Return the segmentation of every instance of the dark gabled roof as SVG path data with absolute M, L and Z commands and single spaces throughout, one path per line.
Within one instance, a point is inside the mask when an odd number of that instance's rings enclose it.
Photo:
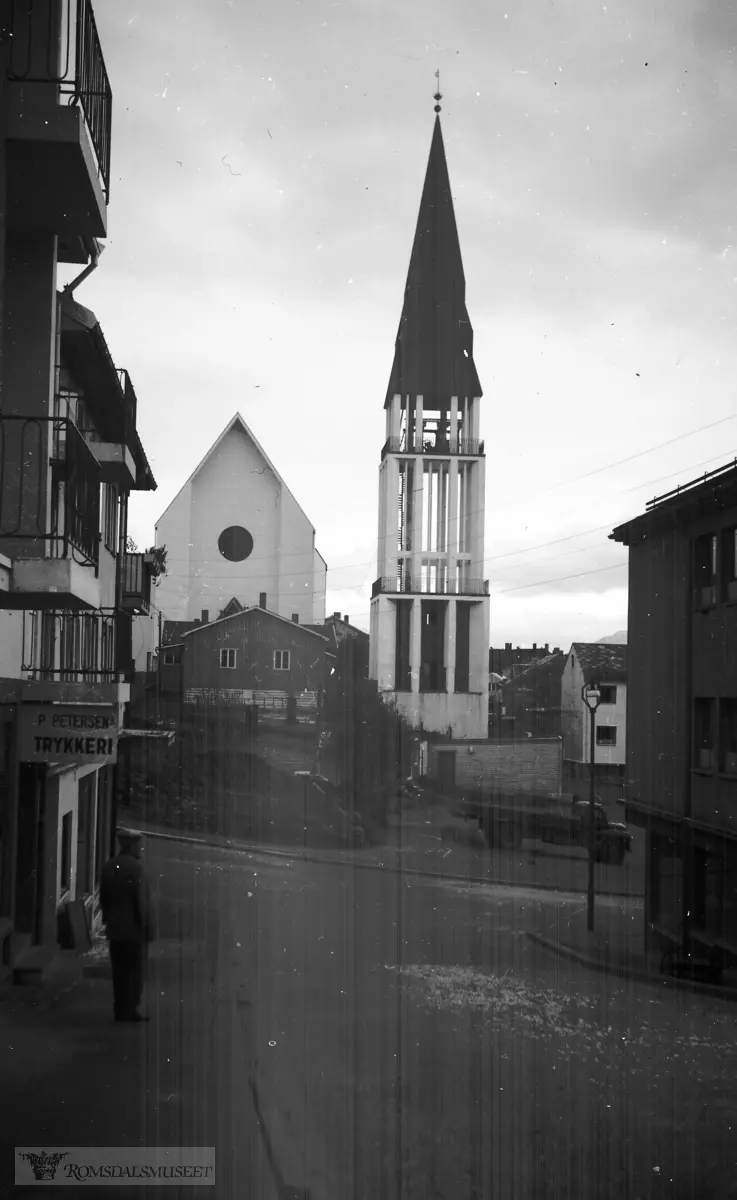
M 293 621 L 276 613 L 270 611 L 258 605 L 251 605 L 244 608 L 227 616 L 221 616 L 214 620 L 207 623 L 192 624 L 189 629 L 182 633 L 182 638 L 186 638 L 217 625 L 255 614 L 283 623 L 297 630 L 305 631 L 327 643 L 331 640 L 324 633 L 313 627 Z
M 473 359 L 473 332 L 465 302 L 465 279 L 440 122 L 436 117 L 405 289 L 404 302 L 395 345 L 395 354 L 387 394 L 387 405 L 394 394 L 423 395 L 426 409 L 442 400 L 447 404 L 451 396 L 481 396 L 482 391 Z
M 562 675 L 568 655 L 558 652 L 539 658 L 523 667 L 505 681 L 505 684 L 523 687 L 529 685 L 533 687 L 538 678 L 556 674 Z
M 300 626 L 324 637 L 334 646 L 337 647 L 338 643 L 337 635 L 334 624 L 325 622 L 323 625 L 318 624 L 306 623 Z
M 609 536 L 612 540 L 628 545 L 645 537 L 654 530 L 673 525 L 676 521 L 688 521 L 709 513 L 737 505 L 737 459 L 722 467 L 650 501 L 646 512 L 615 528 Z
M 194 621 L 182 621 L 164 620 L 162 629 L 161 642 L 161 646 L 171 646 L 176 644 L 180 644 L 182 635 L 190 630 L 194 627 Z
M 595 682 L 606 683 L 627 682 L 627 646 L 605 643 L 572 643 L 570 654 L 574 654 L 581 666 L 584 678 L 587 683 Z

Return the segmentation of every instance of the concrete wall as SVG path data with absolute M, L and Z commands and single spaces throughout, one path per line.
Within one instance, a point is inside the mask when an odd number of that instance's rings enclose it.
M 18 679 L 21 675 L 23 640 L 23 615 L 22 611 L 0 610 L 0 678 L 9 678 Z
M 562 789 L 562 743 L 560 739 L 541 740 L 527 739 L 519 742 L 498 742 L 480 741 L 460 746 L 438 744 L 429 748 L 428 774 L 434 779 L 439 778 L 438 761 L 441 754 L 455 754 L 455 773 L 456 785 L 461 788 L 488 790 L 492 787 L 510 791 L 532 791 L 560 793 Z
M 446 733 L 450 728 L 454 738 L 473 739 L 485 736 L 488 726 L 488 701 L 487 696 L 467 693 L 456 695 L 451 693 L 383 692 L 384 699 L 395 702 L 398 709 L 415 729 L 421 725 L 427 732 Z
M 314 580 L 313 603 L 313 615 L 309 622 L 317 624 L 321 623 L 325 620 L 326 608 L 327 566 L 316 548 L 313 552 L 313 576 Z
M 582 696 L 584 676 L 575 653 L 570 651 L 561 679 L 561 729 L 564 745 L 563 753 L 566 760 L 584 763 L 590 763 L 590 714 Z M 600 705 L 596 714 L 596 726 L 615 726 L 617 730 L 617 743 L 615 747 L 595 746 L 595 763 L 605 765 L 623 765 L 626 759 L 627 713 L 627 684 L 618 682 L 610 685 L 617 688 L 616 705 Z M 603 673 L 598 681 L 601 686 L 608 686 L 609 682 Z M 572 657 L 577 659 L 572 666 Z
M 612 726 L 617 730 L 617 741 L 615 747 L 595 746 L 595 764 L 622 765 L 626 762 L 626 733 L 627 683 L 619 683 L 611 685 L 616 687 L 616 703 L 612 705 L 599 704 L 595 720 L 596 728 Z M 590 751 L 590 721 L 584 720 L 585 736 L 585 761 L 589 761 Z
M 316 599 L 319 603 L 315 573 L 314 528 L 289 490 L 282 485 L 279 512 L 280 516 L 278 550 L 278 592 L 270 606 L 272 610 L 289 619 L 296 612 L 301 623 L 312 623 L 324 619 L 324 566 L 322 570 L 322 615 L 316 616 Z M 257 595 L 252 602 L 258 602 Z
M 157 591 L 157 604 L 168 620 L 189 620 L 190 572 L 190 546 L 191 484 L 187 483 L 160 519 L 156 527 L 155 543 L 157 547 L 167 546 L 167 571 L 160 581 Z
M 158 650 L 158 641 L 159 627 L 158 612 L 154 610 L 151 614 L 134 615 L 132 622 L 132 651 L 136 672 L 145 672 L 148 668 L 149 655 L 153 656 Z
M 484 738 L 488 732 L 488 651 L 489 597 L 471 604 L 469 639 L 469 693 L 454 693 L 453 686 L 455 655 L 454 622 L 451 618 L 451 607 L 466 602 L 448 598 L 448 619 L 446 623 L 446 667 L 448 678 L 448 692 L 419 692 L 420 625 L 421 601 L 430 597 L 416 597 L 412 602 L 412 613 L 410 623 L 412 692 L 395 692 L 396 617 L 397 602 L 382 594 L 371 601 L 369 677 L 377 680 L 380 692 L 393 701 L 414 728 L 421 726 L 429 731 L 446 733 L 450 729 L 454 738 Z
M 196 619 L 205 608 L 213 619 L 234 595 L 244 606 L 258 603 L 261 592 L 267 595 L 267 608 L 289 618 L 296 612 L 302 624 L 324 620 L 326 579 L 324 564 L 314 550 L 314 528 L 292 495 L 265 462 L 259 450 L 242 427 L 234 425 L 213 454 L 165 511 L 156 526 L 156 545 L 167 547 L 167 571 L 157 590 L 157 603 L 167 619 L 186 620 Z M 241 562 L 231 562 L 220 553 L 217 542 L 224 528 L 235 525 L 247 528 L 255 542 L 250 556 Z
M 572 664 L 573 655 L 569 652 L 561 680 L 561 732 L 563 740 L 563 754 L 566 759 L 579 762 L 584 761 L 584 730 L 583 725 L 584 707 L 581 695 L 581 689 L 583 685 L 583 676 L 577 660 Z

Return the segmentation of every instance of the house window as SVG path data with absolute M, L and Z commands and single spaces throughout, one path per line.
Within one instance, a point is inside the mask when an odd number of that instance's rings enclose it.
M 275 670 L 279 670 L 288 671 L 290 668 L 290 652 L 282 650 L 275 650 L 273 656 L 273 665 Z
M 718 538 L 715 533 L 696 538 L 694 546 L 694 573 L 695 591 L 694 602 L 697 607 L 710 607 L 717 603 Z
M 600 705 L 615 705 L 617 697 L 617 686 L 605 685 L 600 687 Z
M 737 528 L 733 527 L 723 531 L 722 538 L 722 554 L 723 584 L 722 599 L 726 601 L 737 601 Z
M 715 700 L 710 698 L 695 698 L 694 703 L 694 767 L 703 770 L 713 770 L 715 765 Z
M 617 743 L 617 728 L 610 726 L 597 726 L 596 733 L 596 742 L 597 746 L 608 747 L 615 747 Z
M 220 667 L 223 668 L 235 669 L 236 665 L 236 649 L 231 648 L 220 649 Z
M 720 700 L 720 751 L 721 757 L 720 770 L 726 774 L 737 775 L 737 699 L 733 698 Z
M 164 665 L 174 665 L 176 661 L 175 654 L 172 652 L 165 652 L 164 657 Z

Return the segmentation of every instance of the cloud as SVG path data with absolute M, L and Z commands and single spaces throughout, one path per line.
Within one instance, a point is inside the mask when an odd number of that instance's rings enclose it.
M 96 13 L 114 93 L 110 238 L 100 268 L 83 286 L 79 298 L 96 310 L 116 360 L 130 369 L 139 397 L 139 426 L 161 488 L 153 497 L 135 497 L 130 510 L 137 540 L 150 545 L 153 522 L 236 409 L 241 411 L 316 526 L 318 544 L 330 565 L 374 558 L 379 455 L 384 436 L 383 404 L 430 140 L 435 69 L 440 66 L 444 130 L 484 397 L 481 418 L 487 453 L 487 570 L 494 585 L 493 628 L 520 640 L 549 639 L 591 635 L 626 624 L 624 593 L 607 572 L 501 594 L 504 589 L 608 565 L 617 554 L 602 532 L 505 560 L 497 556 L 636 514 L 664 476 L 666 488 L 737 445 L 731 426 L 714 429 L 582 481 L 580 476 L 733 411 L 735 288 L 733 205 L 737 184 L 733 137 L 734 16 L 726 0 L 600 3 L 536 0 L 504 9 L 475 0 L 456 3 L 277 1 L 262 8 L 219 0 L 128 6 L 97 0 Z M 368 584 L 358 569 L 336 572 L 327 607 L 368 612 Z

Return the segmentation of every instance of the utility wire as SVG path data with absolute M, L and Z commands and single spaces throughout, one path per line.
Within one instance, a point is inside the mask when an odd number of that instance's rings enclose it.
M 577 476 L 567 479 L 527 494 L 532 496 L 546 493 L 559 487 L 582 480 L 645 456 L 655 451 L 686 439 L 706 430 L 711 429 L 733 420 L 737 419 L 737 413 L 735 413 L 670 439 L 644 450 L 628 456 L 627 457 L 591 470 Z

